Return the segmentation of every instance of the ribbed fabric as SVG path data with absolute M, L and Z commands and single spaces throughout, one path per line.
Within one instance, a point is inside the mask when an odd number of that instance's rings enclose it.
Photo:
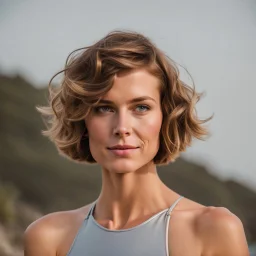
M 168 241 L 168 231 L 170 216 L 172 211 L 177 204 L 184 196 L 180 196 L 171 206 L 171 207 L 159 212 L 144 222 L 134 227 L 126 229 L 116 230 L 111 230 L 104 227 L 97 223 L 92 214 L 94 210 L 96 203 L 95 201 L 92 206 L 79 230 L 67 255 L 68 256 L 145 256 L 169 256 Z

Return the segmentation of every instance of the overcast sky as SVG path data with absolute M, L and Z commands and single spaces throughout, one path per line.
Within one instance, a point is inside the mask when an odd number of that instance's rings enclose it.
M 194 80 L 198 91 L 205 91 L 205 97 L 198 103 L 197 108 L 200 117 L 204 118 L 214 113 L 215 115 L 209 126 L 212 136 L 205 142 L 195 141 L 192 147 L 183 155 L 190 160 L 205 163 L 210 171 L 225 179 L 231 177 L 256 188 L 256 163 L 255 159 L 256 131 L 256 109 L 255 105 L 256 87 L 256 2 L 252 0 L 192 0 L 124 1 L 111 0 L 105 1 L 95 1 L 75 0 L 71 1 L 55 0 L 34 1 L 30 0 L 0 0 L 0 72 L 11 74 L 18 72 L 22 74 L 36 86 L 46 85 L 53 74 L 63 68 L 66 57 L 74 49 L 92 44 L 112 30 L 117 29 L 129 29 L 143 33 L 150 38 L 167 54 L 173 59 L 188 69 Z M 188 76 L 182 71 L 181 75 L 184 80 L 189 82 Z

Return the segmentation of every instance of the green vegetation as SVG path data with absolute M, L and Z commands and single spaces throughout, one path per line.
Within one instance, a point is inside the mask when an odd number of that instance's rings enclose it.
M 17 200 L 18 195 L 18 191 L 17 190 L 13 185 L 9 184 L 4 184 L 0 183 L 0 220 L 2 223 L 9 224 L 14 222 L 15 220 L 16 215 L 15 214 L 15 204 Z

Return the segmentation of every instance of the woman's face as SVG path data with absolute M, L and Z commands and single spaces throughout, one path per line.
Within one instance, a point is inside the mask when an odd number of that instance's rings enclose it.
M 160 87 L 159 80 L 144 69 L 139 69 L 128 73 L 118 74 L 115 78 L 113 86 L 109 92 L 104 97 L 101 102 L 95 107 L 87 117 L 85 121 L 89 136 L 89 143 L 91 153 L 96 162 L 106 169 L 111 172 L 120 173 L 134 172 L 145 165 L 152 161 L 159 149 L 159 137 L 162 121 L 162 113 L 160 103 Z M 124 150 L 110 150 L 109 148 L 117 145 L 129 145 L 137 148 L 136 149 Z

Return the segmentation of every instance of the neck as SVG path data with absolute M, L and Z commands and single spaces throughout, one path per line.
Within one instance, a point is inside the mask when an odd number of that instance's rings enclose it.
M 97 201 L 97 206 L 95 210 L 94 217 L 99 220 L 108 221 L 114 226 L 123 226 L 127 223 L 139 218 L 140 216 L 152 215 L 157 212 L 168 208 L 177 196 L 177 193 L 169 189 L 161 180 L 158 175 L 156 167 L 153 163 L 133 172 L 129 173 L 114 173 L 102 168 L 102 187 L 101 192 Z

